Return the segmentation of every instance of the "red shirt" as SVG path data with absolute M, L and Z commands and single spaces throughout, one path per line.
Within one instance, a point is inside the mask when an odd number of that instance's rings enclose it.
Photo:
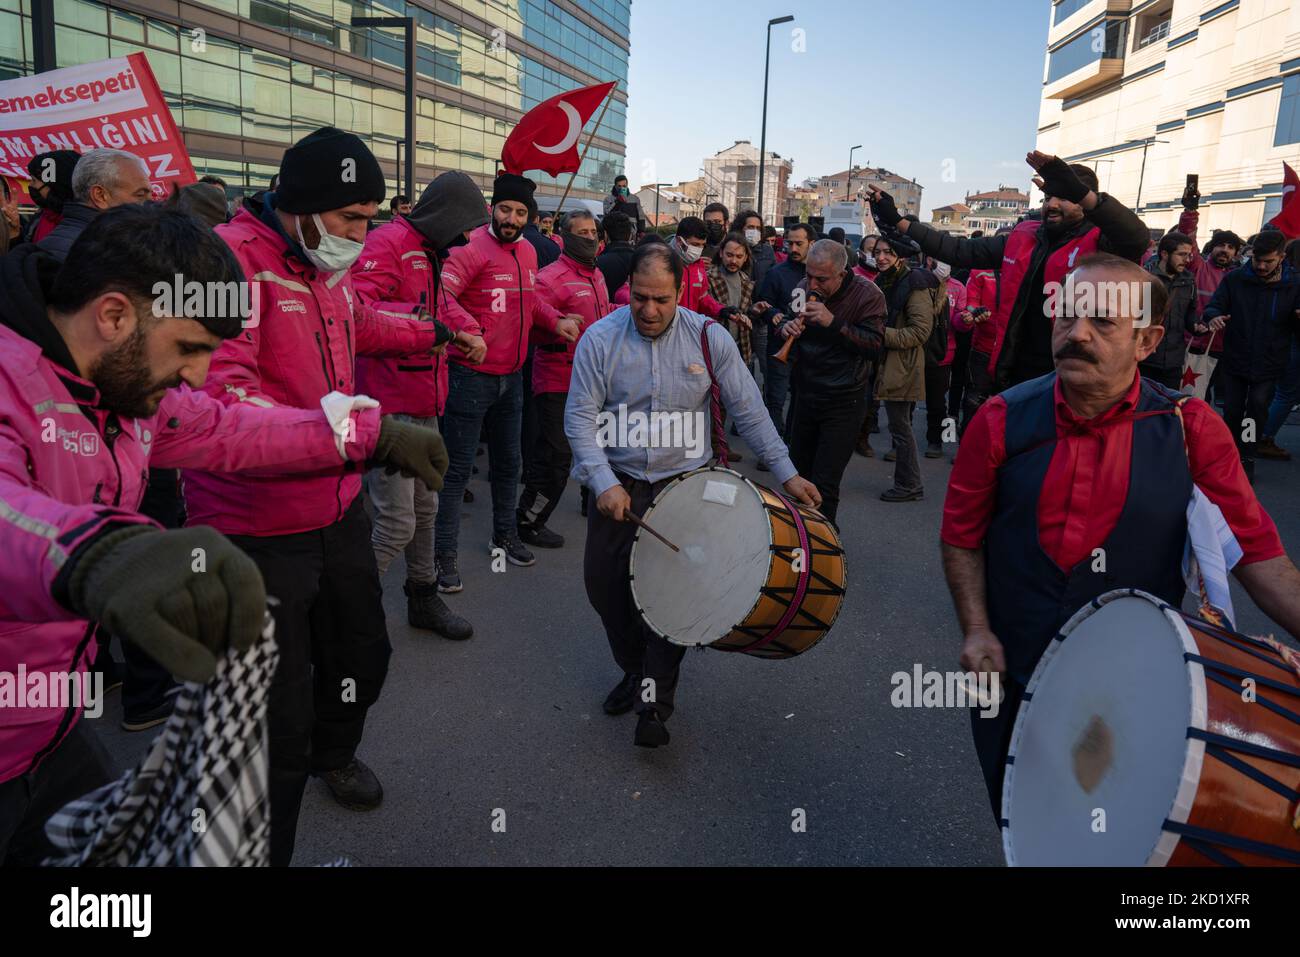
M 1133 410 L 1138 400 L 1139 380 L 1135 375 L 1133 386 L 1120 402 L 1092 420 L 1080 419 L 1063 399 L 1059 379 L 1054 390 L 1058 438 L 1038 501 L 1039 539 L 1044 552 L 1063 570 L 1070 570 L 1103 544 L 1119 520 L 1128 490 L 1132 449 Z M 1191 475 L 1195 484 L 1221 511 L 1243 550 L 1242 565 L 1285 555 L 1275 524 L 1257 500 L 1241 465 L 1229 428 L 1205 402 L 1192 397 L 1182 406 Z M 1006 400 L 997 395 L 983 404 L 963 436 L 947 490 L 941 533 L 943 543 L 972 550 L 981 547 L 994 510 L 999 468 L 1005 459 Z

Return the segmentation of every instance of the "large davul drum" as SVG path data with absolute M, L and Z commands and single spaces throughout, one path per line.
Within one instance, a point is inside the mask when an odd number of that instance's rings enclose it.
M 1105 594 L 1078 612 L 1049 646 L 1031 678 L 1016 719 L 1007 760 L 1002 803 L 1004 853 L 1011 865 L 1300 865 L 1300 677 L 1274 645 L 1184 614 L 1145 592 L 1128 589 Z
M 630 567 L 634 601 L 650 628 L 672 643 L 688 646 L 704 646 L 767 658 L 786 658 L 801 654 L 825 636 L 838 615 L 846 585 L 844 552 L 835 530 L 823 516 L 726 468 L 706 468 L 687 473 L 661 490 L 643 519 L 645 523 L 681 549 L 676 552 L 639 528 L 632 549 Z

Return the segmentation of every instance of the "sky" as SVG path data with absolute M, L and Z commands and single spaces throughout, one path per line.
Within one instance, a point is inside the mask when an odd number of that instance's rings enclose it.
M 763 95 L 764 37 L 768 20 L 793 13 L 795 21 L 773 27 L 766 149 L 794 161 L 790 183 L 847 169 L 850 147 L 863 144 L 853 155 L 854 165 L 882 166 L 922 184 L 922 218 L 928 220 L 931 210 L 1003 183 L 1028 191 L 1031 172 L 1023 158 L 1035 142 L 1051 0 L 897 0 L 893 4 L 860 0 L 632 0 L 626 171 L 634 189 L 652 182 L 677 182 L 698 177 L 703 159 L 743 138 L 759 145 Z

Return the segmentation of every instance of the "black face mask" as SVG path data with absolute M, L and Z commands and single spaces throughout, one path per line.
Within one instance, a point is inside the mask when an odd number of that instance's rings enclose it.
M 580 263 L 590 266 L 594 266 L 598 245 L 598 240 L 567 233 L 563 233 L 563 248 L 566 255 Z
M 715 223 L 710 223 L 706 225 L 707 233 L 707 239 L 712 244 L 717 244 L 723 237 L 725 233 L 723 224 Z
M 62 212 L 64 205 L 64 200 L 50 189 L 46 189 L 40 196 L 29 193 L 30 198 L 40 208 L 49 210 L 53 213 L 58 214 Z

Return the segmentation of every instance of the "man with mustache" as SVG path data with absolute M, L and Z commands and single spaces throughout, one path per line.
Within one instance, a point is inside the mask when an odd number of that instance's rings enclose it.
M 1006 698 L 994 718 L 972 710 L 973 737 L 996 816 L 999 807 L 1005 758 L 1021 694 L 1051 639 L 1078 609 L 1103 593 L 1122 587 L 1140 588 L 1179 608 L 1185 591 L 1181 563 L 1188 534 L 1187 510 L 1196 489 L 1220 510 L 1236 542 L 1224 548 L 1227 564 L 1261 610 L 1295 637 L 1300 635 L 1300 573 L 1285 553 L 1275 525 L 1258 502 L 1237 457 L 1230 430 L 1204 401 L 1180 395 L 1138 375 L 1138 366 L 1160 343 L 1168 300 L 1164 284 L 1140 266 L 1114 255 L 1098 254 L 1084 258 L 1072 272 L 1066 302 L 1051 331 L 1056 371 L 1016 386 L 982 404 L 965 433 L 949 483 L 941 534 L 944 569 L 964 638 L 960 659 L 963 670 L 1002 672 Z M 1094 295 L 1108 283 L 1128 284 L 1140 294 L 1127 298 Z
M 993 393 L 1052 371 L 1052 320 L 1043 309 L 1051 290 L 1080 259 L 1096 251 L 1112 252 L 1136 263 L 1149 244 L 1149 232 L 1141 220 L 1113 197 L 1099 191 L 1095 171 L 1034 150 L 1025 159 L 1036 172 L 1045 196 L 1040 220 L 1026 219 L 1006 235 L 962 240 L 923 224 L 902 219 L 889 195 L 873 187 L 870 198 L 873 214 L 881 225 L 898 229 L 920 245 L 922 252 L 956 268 L 994 269 L 1000 272 L 1000 294 L 995 314 L 989 319 L 998 333 L 989 365 Z

